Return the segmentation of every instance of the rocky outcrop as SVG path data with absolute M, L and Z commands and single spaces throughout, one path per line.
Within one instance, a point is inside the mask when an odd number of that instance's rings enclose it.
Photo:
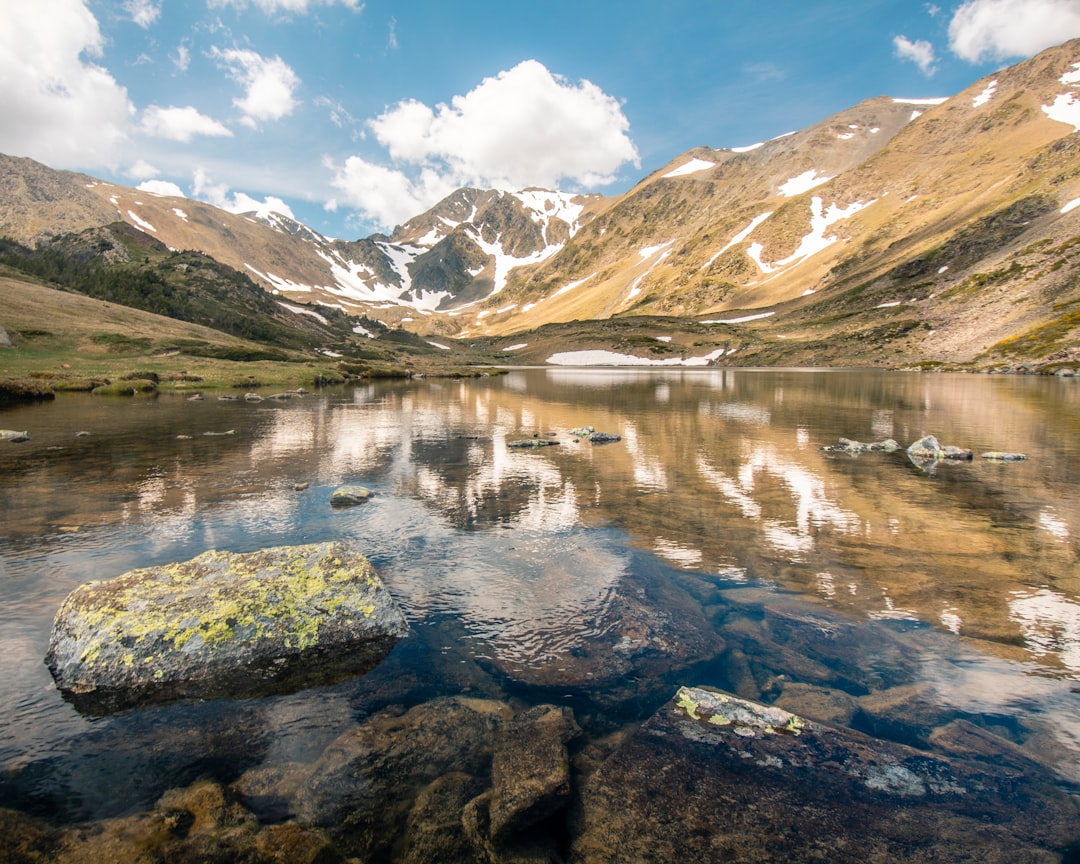
M 55 617 L 46 662 L 59 688 L 77 707 L 97 714 L 144 702 L 191 698 L 239 697 L 289 691 L 369 671 L 407 632 L 408 626 L 401 611 L 366 558 L 341 542 L 272 548 L 243 554 L 211 550 L 189 561 L 135 570 L 108 581 L 87 583 L 70 594 Z
M 1076 806 L 1063 792 L 1051 790 L 1036 778 L 986 762 L 961 761 L 870 738 L 726 693 L 685 687 L 585 779 L 571 829 L 571 862 L 660 860 L 690 862 L 736 861 L 835 862 L 953 862 L 962 858 L 986 862 L 1051 861 L 1080 837 Z

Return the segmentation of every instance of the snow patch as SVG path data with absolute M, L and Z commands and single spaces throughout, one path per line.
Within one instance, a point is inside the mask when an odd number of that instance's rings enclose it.
M 558 296 L 580 286 L 597 274 L 594 273 L 579 280 L 570 283 L 562 287 L 555 292 L 552 297 Z
M 1077 198 L 1070 201 L 1063 206 L 1060 210 L 1060 214 L 1065 214 L 1080 206 L 1080 198 Z
M 1059 80 L 1064 85 L 1080 84 L 1080 62 L 1072 64 L 1073 71 L 1064 73 Z
M 670 178 L 688 175 L 713 168 L 716 164 L 710 161 L 694 158 L 688 162 L 670 171 L 662 176 L 664 178 Z
M 513 351 L 517 351 L 523 349 L 527 347 L 528 343 L 518 343 L 513 345 L 506 347 L 500 350 L 507 352 Z
M 182 210 L 178 208 L 173 208 L 173 212 L 177 217 L 183 221 L 187 222 L 188 218 L 187 214 Z
M 310 292 L 313 290 L 312 286 L 295 283 L 277 276 L 271 273 L 264 273 L 256 269 L 249 264 L 245 262 L 244 266 L 258 277 L 269 283 L 274 287 L 275 291 L 286 291 L 295 293 L 302 292 Z
M 493 296 L 501 292 L 506 286 L 510 271 L 517 267 L 540 263 L 551 257 L 563 248 L 563 244 L 556 244 L 548 246 L 522 258 L 516 258 L 504 252 L 499 238 L 490 243 L 484 240 L 479 230 L 472 229 L 468 233 L 484 253 L 494 258 L 495 266 L 494 284 L 492 290 L 488 296 Z
M 902 301 L 892 301 L 878 304 L 873 308 L 890 308 L 900 306 Z
M 737 324 L 767 318 L 775 315 L 775 312 L 765 312 L 729 319 L 717 319 L 702 321 L 703 324 Z
M 803 237 L 798 248 L 788 257 L 770 264 L 761 260 L 762 244 L 754 242 L 746 252 L 765 274 L 773 273 L 791 265 L 800 263 L 807 258 L 827 248 L 838 240 L 836 236 L 826 237 L 825 232 L 827 228 L 839 220 L 849 218 L 874 202 L 856 202 L 845 208 L 833 204 L 825 210 L 822 199 L 818 196 L 814 196 L 811 201 L 811 232 Z
M 657 359 L 645 358 L 603 350 L 587 350 L 555 353 L 545 361 L 551 365 L 574 366 L 706 366 L 713 360 L 723 355 L 725 349 L 719 349 L 701 357 Z
M 1080 101 L 1076 100 L 1072 93 L 1058 95 L 1052 105 L 1043 105 L 1042 110 L 1050 119 L 1073 126 L 1074 131 L 1080 131 Z
M 637 251 L 642 260 L 646 260 L 661 251 L 672 245 L 673 241 L 667 241 L 665 243 L 643 248 Z
M 127 210 L 127 214 L 132 221 L 140 228 L 153 233 L 157 233 L 156 228 L 151 224 L 141 218 L 131 210 Z
M 892 101 L 897 104 L 930 105 L 930 106 L 939 105 L 945 102 L 950 97 L 915 98 L 896 98 L 894 97 Z
M 563 193 L 540 189 L 526 189 L 512 194 L 524 207 L 538 217 L 546 235 L 548 225 L 551 219 L 558 219 L 569 225 L 571 237 L 575 234 L 579 226 L 579 219 L 585 205 L 575 200 L 579 196 L 567 193 Z
M 329 324 L 326 318 L 320 314 L 314 311 L 280 301 L 278 301 L 279 305 L 288 310 L 297 314 L 303 314 L 308 315 L 316 319 L 325 325 Z
M 827 182 L 833 178 L 818 174 L 817 169 L 811 169 L 798 176 L 790 179 L 779 187 L 780 194 L 786 197 L 794 197 Z
M 742 242 L 751 234 L 754 229 L 772 215 L 772 210 L 753 218 L 748 226 L 737 234 L 720 250 L 713 255 L 699 270 L 703 270 L 707 268 L 721 255 L 733 246 Z
M 743 153 L 750 152 L 764 146 L 764 142 L 759 142 L 754 144 L 740 147 L 734 147 L 730 148 L 731 152 L 738 153 Z
M 428 344 L 432 346 L 441 350 L 444 350 L 448 351 L 452 349 L 450 347 L 439 343 L 428 340 L 426 340 Z
M 977 108 L 988 103 L 995 93 L 997 85 L 997 80 L 995 79 L 989 83 L 985 89 L 980 94 L 973 98 L 973 107 Z

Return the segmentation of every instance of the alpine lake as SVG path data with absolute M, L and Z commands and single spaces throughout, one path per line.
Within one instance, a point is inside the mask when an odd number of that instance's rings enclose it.
M 697 824 L 684 850 L 669 832 L 692 817 L 695 790 L 650 793 L 648 817 L 580 793 L 631 740 L 686 686 L 721 691 L 874 741 L 949 760 L 967 756 L 944 731 L 960 729 L 1001 749 L 980 758 L 1010 768 L 1009 778 L 1076 800 L 1080 771 L 1080 378 L 846 370 L 536 368 L 482 378 L 371 382 L 258 402 L 176 394 L 119 398 L 74 394 L 0 410 L 0 427 L 30 433 L 25 442 L 0 444 L 0 807 L 63 831 L 76 826 L 88 836 L 146 813 L 195 784 L 213 784 L 260 826 L 316 825 L 355 861 L 470 860 L 457 832 L 415 838 L 419 806 L 454 786 L 460 799 L 446 823 L 488 787 L 493 755 L 479 743 L 497 717 L 521 716 L 541 705 L 558 708 L 570 782 L 527 826 L 547 855 L 504 860 L 858 860 L 837 830 L 813 856 L 764 802 L 753 830 L 774 852 L 716 852 L 721 840 Z M 362 676 L 262 697 L 149 705 L 106 715 L 84 715 L 61 696 L 44 663 L 53 616 L 74 587 L 146 566 L 185 561 L 211 549 L 237 551 L 341 540 L 367 557 L 404 612 L 411 630 L 376 668 Z M 892 841 L 893 860 L 992 860 L 966 857 L 976 827 L 1007 851 L 1013 829 L 994 814 L 1034 807 L 1002 785 L 1000 806 L 933 838 Z M 1078 861 L 1079 819 L 1074 832 L 1026 840 L 1024 861 Z M 915 462 L 903 448 L 927 434 L 973 453 L 971 459 Z M 623 840 L 581 840 L 591 818 L 608 822 L 656 853 L 597 852 Z M 353 508 L 330 507 L 330 493 L 343 483 L 367 486 L 375 497 Z M 739 773 L 742 792 L 780 788 L 768 765 Z M 840 439 L 899 442 L 896 452 L 829 452 Z M 621 773 L 626 802 L 664 772 Z M 849 799 L 822 786 L 819 812 L 844 812 Z M 585 425 L 619 438 L 603 444 L 570 433 Z M 981 458 L 989 450 L 1024 454 L 1022 462 Z

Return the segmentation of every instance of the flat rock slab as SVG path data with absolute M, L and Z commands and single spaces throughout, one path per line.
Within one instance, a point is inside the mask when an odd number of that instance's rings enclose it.
M 402 612 L 366 558 L 344 544 L 335 542 L 268 549 L 242 554 L 210 550 L 189 561 L 135 570 L 111 580 L 87 583 L 71 593 L 55 616 L 46 662 L 59 688 L 78 709 L 100 714 L 137 704 L 187 698 L 246 697 L 291 691 L 360 674 L 373 668 L 409 629 Z
M 684 862 L 920 862 L 980 861 L 995 864 L 1059 862 L 1080 836 L 1076 805 L 1043 777 L 992 764 L 961 761 L 867 737 L 728 694 L 694 688 L 684 688 L 584 780 L 572 827 L 571 862 L 679 861 Z

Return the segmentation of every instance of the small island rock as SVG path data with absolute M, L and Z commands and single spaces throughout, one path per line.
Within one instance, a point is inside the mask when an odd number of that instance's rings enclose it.
M 330 504 L 335 507 L 340 507 L 351 506 L 365 502 L 371 499 L 375 493 L 366 487 L 354 485 L 348 485 L 339 487 L 332 492 L 330 498 Z
M 211 550 L 189 561 L 134 570 L 111 580 L 84 584 L 69 595 L 55 617 L 46 662 L 60 690 L 79 709 L 101 714 L 138 704 L 188 698 L 241 697 L 286 692 L 367 672 L 409 631 L 404 616 L 367 559 L 341 542 L 273 548 L 242 554 Z

